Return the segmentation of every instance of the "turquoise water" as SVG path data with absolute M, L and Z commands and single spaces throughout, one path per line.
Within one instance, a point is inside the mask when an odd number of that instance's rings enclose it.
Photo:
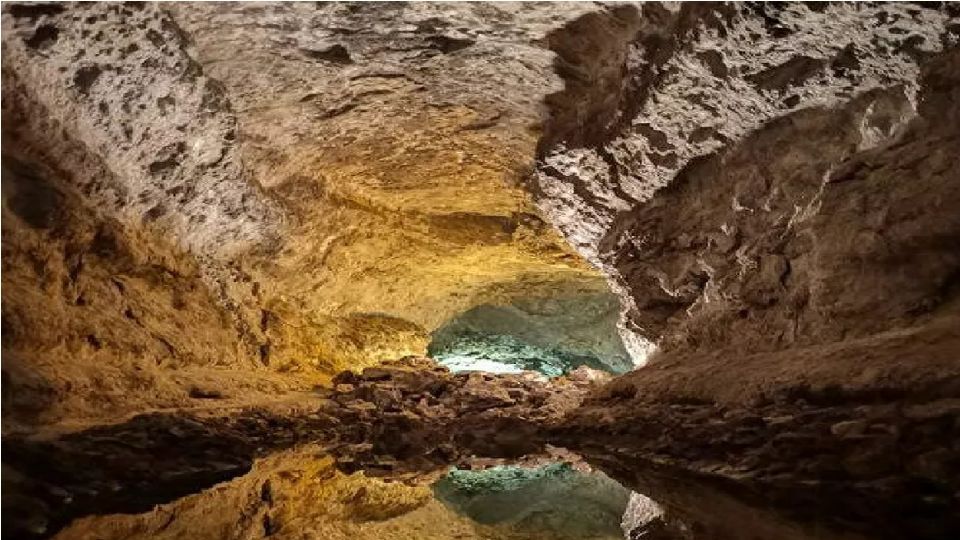
M 524 530 L 544 531 L 561 537 L 578 538 L 622 538 L 621 520 L 630 496 L 630 491 L 601 473 L 580 471 L 565 463 L 554 463 L 536 468 L 504 466 L 477 471 L 453 469 L 433 486 L 435 496 L 449 508 L 480 523 L 488 525 L 505 524 Z

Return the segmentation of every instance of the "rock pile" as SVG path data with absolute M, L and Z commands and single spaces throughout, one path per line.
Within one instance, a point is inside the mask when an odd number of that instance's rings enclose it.
M 546 451 L 544 439 L 539 436 L 544 426 L 558 423 L 566 413 L 577 407 L 588 392 L 611 376 L 583 366 L 563 377 L 549 379 L 534 372 L 496 375 L 478 372 L 454 373 L 427 358 L 408 357 L 379 367 L 365 369 L 360 373 L 344 372 L 335 377 L 336 387 L 326 393 L 336 405 L 327 411 L 341 422 L 337 428 L 339 440 L 354 443 L 334 451 L 341 456 L 341 466 L 392 475 L 433 470 L 467 461 L 473 457 L 517 458 Z

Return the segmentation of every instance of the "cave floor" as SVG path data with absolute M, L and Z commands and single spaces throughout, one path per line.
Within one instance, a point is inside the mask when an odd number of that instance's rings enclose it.
M 827 530 L 811 536 L 805 524 L 747 494 L 731 492 L 709 480 L 640 460 L 622 445 L 611 453 L 607 444 L 582 446 L 583 455 L 539 440 L 521 449 L 516 436 L 499 437 L 511 428 L 492 418 L 462 434 L 437 442 L 438 431 L 420 425 L 400 438 L 436 446 L 431 453 L 411 455 L 394 447 L 398 432 L 378 426 L 358 439 L 354 430 L 341 431 L 336 418 L 315 412 L 297 417 L 284 409 L 265 407 L 219 415 L 208 413 L 157 413 L 142 415 L 121 424 L 84 430 L 46 440 L 6 440 L 5 491 L 20 494 L 7 504 L 18 508 L 12 525 L 19 538 L 222 538 L 227 537 L 334 538 L 471 538 L 527 540 L 618 539 L 623 509 L 614 503 L 580 511 L 585 515 L 571 516 L 557 507 L 574 493 L 552 493 L 537 484 L 507 500 L 490 502 L 493 512 L 523 503 L 532 506 L 517 519 L 477 520 L 474 514 L 492 511 L 481 505 L 458 507 L 424 491 L 445 478 L 450 467 L 481 471 L 512 465 L 533 471 L 558 464 L 608 472 L 618 481 L 657 487 L 650 495 L 693 505 L 704 529 L 693 536 L 684 535 L 690 521 L 645 523 L 641 530 L 657 531 L 651 538 L 729 538 L 745 525 L 769 532 L 773 537 L 839 539 L 864 537 Z M 621 492 L 603 496 L 627 499 L 630 490 L 608 479 Z M 495 441 L 492 445 L 470 439 L 476 432 Z M 596 503 L 597 494 L 586 494 L 583 500 Z M 539 508 L 531 502 L 543 495 Z
M 888 396 L 839 390 L 794 390 L 751 405 L 694 400 L 644 401 L 618 387 L 597 393 L 602 376 L 584 368 L 550 380 L 536 374 L 454 373 L 428 359 L 410 357 L 357 373 L 342 372 L 331 387 L 257 405 L 143 413 L 120 423 L 4 439 L 4 492 L 17 494 L 5 499 L 5 531 L 14 530 L 19 538 L 84 538 L 111 531 L 105 538 L 155 537 L 190 526 L 192 538 L 223 538 L 222 527 L 253 527 L 264 536 L 335 538 L 344 531 L 401 538 L 405 520 L 419 520 L 410 508 L 451 516 L 422 492 L 453 468 L 475 470 L 507 465 L 534 467 L 557 462 L 601 471 L 627 488 L 655 500 L 666 513 L 643 528 L 664 538 L 742 538 L 744 530 L 758 531 L 759 538 L 834 539 L 881 538 L 947 538 L 960 527 L 950 486 L 949 459 L 940 446 L 955 427 L 956 401 L 927 392 L 926 401 L 891 402 Z M 317 489 L 353 494 L 338 518 L 313 516 L 338 532 L 295 522 L 311 517 L 305 509 Z M 550 534 L 525 536 L 513 529 L 484 529 L 459 515 L 443 523 L 468 528 L 484 538 L 551 538 Z M 307 477 L 311 487 L 294 486 L 281 504 L 268 491 Z M 364 513 L 390 512 L 393 503 L 400 521 L 371 518 L 375 525 L 362 525 Z M 918 466 L 942 475 L 942 484 L 919 481 Z M 200 507 L 222 509 L 220 517 L 188 517 Z M 420 490 L 413 494 L 385 494 L 396 486 Z M 354 491 L 322 485 L 334 481 L 352 484 Z M 409 496 L 420 502 L 389 503 Z M 956 380 L 946 373 L 940 383 Z M 356 483 L 374 482 L 360 490 Z

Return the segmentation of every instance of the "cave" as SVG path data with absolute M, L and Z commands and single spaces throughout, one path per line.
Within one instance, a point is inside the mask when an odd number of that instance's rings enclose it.
M 3 2 L 2 20 L 2 539 L 378 539 L 934 540 L 960 538 L 960 74 L 960 10 L 955 3 L 826 3 Z
M 565 293 L 559 287 L 554 295 L 546 298 L 516 298 L 508 306 L 481 304 L 454 316 L 432 332 L 427 348 L 427 355 L 454 372 L 469 371 L 483 371 L 497 373 L 537 372 L 549 377 L 564 375 L 581 366 L 610 373 L 624 373 L 634 368 L 634 361 L 624 346 L 617 329 L 620 307 L 615 295 L 600 288 L 606 285 L 601 282 L 592 285 L 597 289 Z

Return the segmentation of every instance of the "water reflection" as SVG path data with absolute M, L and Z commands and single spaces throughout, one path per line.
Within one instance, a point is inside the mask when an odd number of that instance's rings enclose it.
M 519 465 L 488 460 L 461 463 L 462 468 L 449 470 L 445 464 L 409 470 L 401 476 L 375 478 L 363 471 L 344 473 L 324 448 L 314 444 L 281 451 L 256 460 L 248 473 L 140 513 L 93 515 L 74 520 L 54 537 L 60 540 L 101 539 L 209 539 L 396 540 L 485 539 L 490 540 L 649 539 L 674 540 L 770 538 L 785 540 L 851 540 L 865 537 L 828 528 L 825 522 L 790 519 L 785 513 L 766 504 L 758 494 L 738 496 L 716 484 L 604 449 L 588 459 L 609 476 L 573 458 L 573 465 L 530 458 Z
M 566 463 L 554 463 L 534 468 L 500 466 L 478 471 L 453 469 L 433 486 L 434 493 L 441 502 L 461 515 L 467 516 L 479 523 L 509 525 L 519 530 L 534 531 L 568 538 L 622 538 L 620 524 L 630 496 L 630 491 L 600 472 L 579 470 Z
M 620 521 L 630 493 L 614 481 L 601 474 L 578 471 L 562 463 L 539 468 L 499 467 L 485 471 L 439 471 L 405 482 L 369 477 L 361 471 L 349 475 L 339 471 L 334 460 L 318 446 L 309 445 L 258 460 L 248 474 L 139 514 L 117 514 L 85 517 L 72 522 L 54 538 L 61 540 L 102 539 L 225 539 L 272 538 L 314 540 L 399 540 L 484 539 L 493 540 L 610 539 L 621 538 Z

